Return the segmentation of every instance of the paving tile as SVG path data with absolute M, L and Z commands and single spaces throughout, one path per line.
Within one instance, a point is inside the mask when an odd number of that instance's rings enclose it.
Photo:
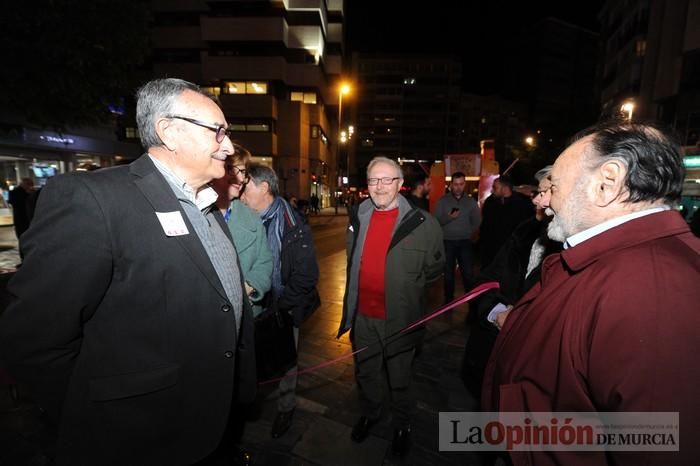
M 350 437 L 351 428 L 345 425 L 326 418 L 322 417 L 316 420 L 293 450 L 295 455 L 317 464 L 332 466 L 354 466 L 381 465 L 386 454 L 388 442 L 375 436 L 371 435 L 361 444 L 354 443 Z

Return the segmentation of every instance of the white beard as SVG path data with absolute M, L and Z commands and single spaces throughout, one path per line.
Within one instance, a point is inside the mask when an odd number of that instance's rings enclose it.
M 547 236 L 554 241 L 564 242 L 568 236 L 565 231 L 565 228 L 559 216 L 554 215 L 552 219 L 547 228 Z
M 565 200 L 559 212 L 555 212 L 550 208 L 546 208 L 546 214 L 553 217 L 547 228 L 547 234 L 549 238 L 555 241 L 564 242 L 571 236 L 586 229 L 588 208 L 587 200 L 582 187 L 580 183 L 569 197 Z

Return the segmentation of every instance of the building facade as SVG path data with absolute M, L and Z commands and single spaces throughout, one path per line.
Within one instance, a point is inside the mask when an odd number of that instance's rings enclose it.
M 337 95 L 335 87 L 342 71 L 343 37 L 343 0 L 283 0 L 279 1 L 197 0 L 168 1 L 154 0 L 152 4 L 154 21 L 153 30 L 153 77 L 178 77 L 197 83 L 219 99 L 236 141 L 251 151 L 255 161 L 271 165 L 279 174 L 282 193 L 307 200 L 313 191 L 327 205 L 331 202 L 336 183 L 337 124 L 335 120 Z
M 445 153 L 453 152 L 460 137 L 459 133 L 461 62 L 454 57 L 434 55 L 363 54 L 354 53 L 352 60 L 352 76 L 357 88 L 352 109 L 352 119 L 356 128 L 350 148 L 352 155 L 350 163 L 351 182 L 362 182 L 367 164 L 375 155 L 382 155 L 403 161 L 408 160 L 429 164 L 437 160 L 442 160 Z
M 603 50 L 601 92 L 601 102 L 604 116 L 622 112 L 622 116 L 638 120 L 653 120 L 662 122 L 674 128 L 685 146 L 697 146 L 700 136 L 700 14 L 700 0 L 608 0 L 600 13 Z M 630 104 L 622 110 L 624 104 Z

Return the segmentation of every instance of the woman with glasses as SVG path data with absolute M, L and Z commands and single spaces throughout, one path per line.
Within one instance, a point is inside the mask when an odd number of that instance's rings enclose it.
M 224 177 L 212 181 L 212 186 L 217 192 L 219 196 L 216 203 L 228 225 L 238 254 L 247 294 L 253 306 L 253 312 L 256 317 L 263 310 L 257 304 L 271 287 L 271 278 L 273 267 L 272 256 L 268 246 L 265 229 L 257 214 L 239 201 L 240 194 L 248 180 L 246 167 L 251 155 L 243 146 L 234 145 L 234 153 L 228 155 L 225 163 L 226 173 Z

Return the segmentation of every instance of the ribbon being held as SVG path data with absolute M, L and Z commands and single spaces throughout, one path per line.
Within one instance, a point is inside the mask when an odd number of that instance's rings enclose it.
M 420 319 L 412 323 L 403 329 L 389 336 L 382 340 L 377 340 L 373 345 L 382 344 L 386 341 L 398 335 L 409 331 L 439 316 L 452 309 L 473 299 L 490 290 L 500 288 L 498 282 L 487 282 L 477 286 L 463 296 L 452 301 L 442 306 L 436 310 Z M 352 352 L 334 359 L 316 365 L 296 372 L 295 374 L 287 374 L 283 376 L 260 382 L 259 385 L 263 385 L 280 381 L 284 378 L 293 375 L 300 375 L 313 372 L 341 361 L 349 358 L 367 349 L 372 345 L 367 345 Z

